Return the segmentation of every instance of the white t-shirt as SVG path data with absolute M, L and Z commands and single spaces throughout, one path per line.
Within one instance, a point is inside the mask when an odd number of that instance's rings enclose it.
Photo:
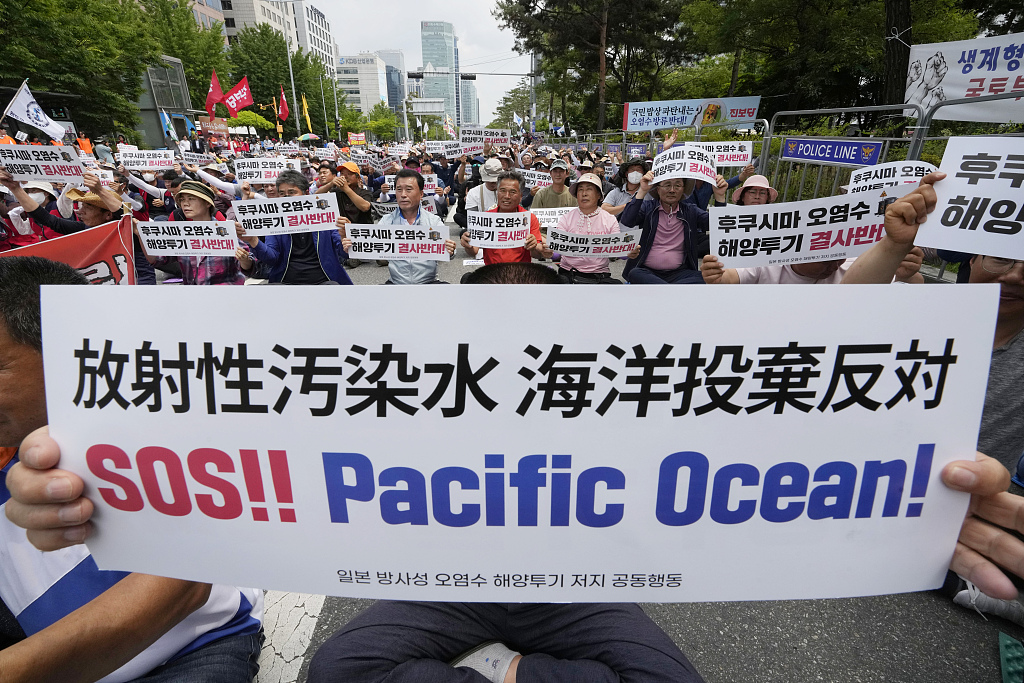
M 836 284 L 840 283 L 848 270 L 854 259 L 847 259 L 840 266 L 837 271 L 827 278 L 816 280 L 797 274 L 790 265 L 743 268 L 736 268 L 740 284 Z
M 484 183 L 469 190 L 466 195 L 466 211 L 485 211 L 496 206 L 497 202 L 496 195 L 496 190 L 493 191 L 488 189 Z

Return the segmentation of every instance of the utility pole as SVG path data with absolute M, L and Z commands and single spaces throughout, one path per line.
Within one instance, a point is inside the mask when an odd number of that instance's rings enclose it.
M 531 76 L 530 101 L 531 109 L 530 113 L 531 123 L 531 132 L 535 131 L 536 111 L 536 74 L 537 70 L 536 57 L 536 53 L 531 53 Z

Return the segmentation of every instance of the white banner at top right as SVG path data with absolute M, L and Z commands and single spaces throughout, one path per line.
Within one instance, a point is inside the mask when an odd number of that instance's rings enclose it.
M 926 111 L 941 101 L 983 96 L 1024 90 L 1024 34 L 1019 33 L 1000 36 L 976 38 L 962 41 L 916 45 L 911 48 L 905 103 L 920 104 Z M 942 107 L 934 118 L 944 120 L 993 122 L 997 123 L 1024 122 L 1024 102 L 1020 97 L 989 102 Z M 914 115 L 913 110 L 906 110 L 906 115 Z

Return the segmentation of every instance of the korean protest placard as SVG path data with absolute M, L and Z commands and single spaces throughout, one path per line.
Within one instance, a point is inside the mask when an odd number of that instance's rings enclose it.
M 114 172 L 102 169 L 96 169 L 92 171 L 100 180 L 101 185 L 105 187 L 109 187 L 114 180 Z
M 542 229 L 546 229 L 550 230 L 556 226 L 561 216 L 573 210 L 576 207 L 559 207 L 561 208 L 543 209 L 531 209 L 531 212 L 538 220 Z
M 445 157 L 449 159 L 457 159 L 467 153 L 463 148 L 461 142 L 457 141 L 442 141 L 442 148 L 440 152 Z
M 697 126 L 713 124 L 751 122 L 757 118 L 760 96 L 642 102 L 629 102 L 624 106 L 622 130 L 627 131 L 646 131 L 679 126 Z
M 464 125 L 460 127 L 460 143 L 463 149 L 463 153 L 468 155 L 477 154 L 484 151 L 484 127 L 470 126 Z
M 394 155 L 404 158 L 410 154 L 411 149 L 409 145 L 403 144 L 394 144 L 388 146 L 388 153 Z
M 793 202 L 745 206 L 710 207 L 709 213 L 711 250 L 728 268 L 780 265 L 852 258 L 866 251 L 884 236 L 884 213 L 888 204 L 912 190 L 913 186 L 903 185 L 886 189 Z
M 658 154 L 654 159 L 652 169 L 654 183 L 677 178 L 691 178 L 708 182 L 714 185 L 717 181 L 716 167 L 713 156 L 707 150 L 687 145 L 671 148 Z
M 974 459 L 999 297 L 997 285 L 941 288 L 942 316 L 934 315 L 938 292 L 931 287 L 717 287 L 613 288 L 492 285 L 463 288 L 42 287 L 45 388 L 51 435 L 61 447 L 61 466 L 82 476 L 96 510 L 89 548 L 100 567 L 216 583 L 365 598 L 501 602 L 707 601 L 844 597 L 935 588 L 942 585 L 970 497 L 942 485 L 939 472 L 953 459 Z M 535 314 L 537 298 L 556 297 L 563 310 L 598 312 L 559 326 Z M 628 326 L 608 325 L 607 311 L 635 311 L 641 298 L 645 307 L 673 315 L 633 316 Z M 252 325 L 253 308 L 277 311 L 273 325 Z M 169 310 L 189 310 L 189 325 L 166 314 Z M 344 315 L 310 316 L 310 310 L 343 311 Z M 453 552 L 453 548 L 486 548 L 488 552 Z M 472 317 L 447 315 L 463 307 Z
M 186 223 L 166 221 L 151 221 L 137 223 L 140 240 L 147 254 L 151 256 L 176 256 L 194 257 L 209 256 L 234 257 L 236 248 L 239 244 L 236 235 L 234 223 L 230 221 L 207 221 Z
M 427 261 L 450 260 L 445 244 L 446 237 L 439 230 L 417 225 L 394 225 L 382 224 L 362 225 L 350 224 L 346 226 L 347 236 L 352 239 L 352 246 L 348 253 L 354 258 L 390 260 L 395 259 L 417 261 Z
M 501 213 L 493 212 L 469 211 L 467 215 L 467 229 L 471 245 L 477 247 L 499 249 L 522 247 L 530 233 L 530 212 Z
M 70 146 L 6 145 L 0 145 L 0 165 L 13 175 L 14 180 L 81 183 L 84 171 L 84 167 L 75 149 Z
M 639 243 L 642 230 L 625 230 L 617 233 L 605 234 L 580 234 L 549 228 L 547 236 L 547 247 L 563 255 L 606 258 L 617 258 L 628 255 Z
M 174 160 L 173 151 L 169 150 L 136 150 L 134 151 L 125 151 L 121 152 L 120 161 L 126 169 L 133 170 L 145 170 L 149 169 L 162 170 L 174 169 Z
M 366 146 L 366 138 L 365 133 L 358 133 L 348 132 L 348 139 L 349 145 L 354 146 Z
M 905 102 L 922 105 L 926 111 L 938 103 L 947 100 L 969 98 L 1024 90 L 1024 32 L 999 36 L 977 37 L 969 40 L 913 45 L 910 52 Z M 999 123 L 1024 122 L 1024 111 L 1018 97 L 989 102 L 941 107 L 936 113 L 935 119 L 962 121 L 981 121 Z M 916 116 L 916 110 L 904 110 L 907 116 Z
M 1013 259 L 1024 259 L 1024 153 L 1024 139 L 1015 137 L 988 137 L 972 136 L 949 138 L 939 169 L 948 176 L 934 185 L 938 203 L 926 222 L 921 224 L 916 241 L 917 245 Z
M 274 183 L 282 171 L 287 169 L 300 170 L 301 166 L 300 161 L 281 157 L 264 157 L 249 159 L 238 159 L 234 161 L 236 181 L 240 183 L 246 181 L 261 183 Z
M 298 233 L 335 229 L 339 210 L 335 193 L 328 192 L 315 195 L 234 201 L 233 205 L 237 218 L 249 236 L 263 236 Z
M 511 131 L 508 129 L 484 129 L 483 134 L 485 144 L 493 146 L 506 146 L 510 144 L 511 136 Z
M 717 167 L 744 166 L 751 163 L 753 147 L 753 143 L 748 141 L 719 141 L 715 142 L 686 142 L 685 146 L 699 147 L 709 152 L 713 157 Z
M 208 154 L 204 154 L 189 152 L 182 152 L 181 154 L 183 162 L 190 165 L 204 165 L 210 163 L 211 159 Z
M 549 186 L 553 183 L 549 171 L 525 170 L 520 170 L 521 175 L 524 177 L 526 187 L 528 188 Z
M 382 158 L 371 158 L 370 162 L 372 167 L 377 171 L 380 172 L 390 171 L 394 165 L 400 163 L 399 157 L 395 156 L 387 156 Z
M 424 141 L 425 151 L 429 154 L 438 154 L 442 153 L 444 143 L 441 141 Z
M 854 193 L 881 189 L 887 187 L 894 187 L 905 184 L 917 185 L 924 176 L 936 170 L 933 164 L 922 161 L 896 161 L 858 169 L 852 172 L 847 189 L 847 193 Z

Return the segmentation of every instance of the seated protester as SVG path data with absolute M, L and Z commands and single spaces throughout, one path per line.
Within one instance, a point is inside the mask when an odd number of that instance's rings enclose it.
M 134 573 L 100 570 L 84 545 L 46 552 L 35 549 L 24 531 L 12 525 L 5 513 L 10 501 L 11 470 L 19 465 L 18 445 L 32 432 L 45 433 L 46 407 L 41 349 L 40 285 L 89 285 L 85 277 L 69 265 L 40 258 L 12 256 L 0 259 L 0 410 L 0 555 L 4 562 L 0 585 L 0 613 L 18 620 L 10 625 L 0 616 L 0 634 L 6 631 L 9 647 L 0 650 L 0 677 L 5 681 L 103 681 L 107 683 L 134 681 L 211 683 L 250 681 L 255 675 L 262 637 L 263 590 L 200 583 Z
M 711 199 L 715 189 L 710 183 L 703 181 L 697 181 L 693 192 L 687 197 L 686 201 L 695 205 L 702 209 L 706 209 Z M 756 170 L 752 165 L 747 165 L 740 174 L 727 180 L 727 188 L 733 188 L 737 186 L 742 182 L 752 177 Z M 768 187 L 766 178 L 764 187 Z
M 548 164 L 549 160 L 545 157 L 539 156 L 533 161 L 532 168 L 526 170 L 532 170 L 540 172 L 549 172 Z M 541 188 L 536 185 L 529 190 L 529 192 L 525 192 L 521 204 L 527 208 L 531 207 L 536 194 Z
M 439 230 L 447 235 L 447 227 L 436 215 L 421 209 L 421 201 L 423 197 L 424 178 L 417 172 L 406 168 L 397 173 L 395 179 L 398 208 L 377 222 L 382 225 L 415 225 Z M 388 264 L 389 270 L 389 278 L 386 284 L 421 284 L 442 283 L 437 279 L 438 261 L 427 261 L 389 260 Z M 454 253 L 455 244 L 451 239 L 445 239 L 445 245 L 450 257 Z M 351 244 L 351 240 L 345 237 L 343 244 L 346 252 Z M 344 238 L 344 229 L 339 231 Z
M 259 264 L 258 274 L 274 283 L 301 285 L 318 285 L 330 282 L 348 285 L 353 284 L 342 265 L 347 258 L 347 253 L 342 244 L 343 229 L 267 236 L 263 242 L 254 236 L 246 236 L 244 230 L 240 229 L 239 236 L 249 247 Z M 301 173 L 290 169 L 281 172 L 277 180 L 278 194 L 283 197 L 299 197 L 308 193 L 309 183 Z M 338 220 L 338 227 L 342 228 L 348 219 L 342 215 Z
M 361 187 L 361 178 L 357 166 L 351 162 L 347 162 L 339 166 L 335 166 L 334 162 L 326 161 L 320 164 L 318 186 L 314 193 L 334 192 L 337 198 L 341 215 L 346 216 L 349 222 L 361 224 L 368 224 L 372 223 L 371 205 L 372 195 Z
M 6 218 L 7 248 L 13 249 L 37 243 L 44 240 L 62 236 L 61 235 L 37 223 L 28 215 L 21 205 L 8 210 Z M 50 183 L 37 181 L 23 182 L 22 187 L 28 195 L 32 199 L 47 212 L 52 212 L 58 194 Z M 64 190 L 71 189 L 67 185 Z M 61 192 L 61 197 L 67 196 Z M 68 217 L 72 216 L 69 210 Z
M 605 163 L 601 161 L 594 163 L 592 173 L 602 181 L 602 199 L 616 187 L 607 179 L 607 171 Z
M 619 172 L 612 179 L 613 189 L 606 194 L 602 208 L 613 216 L 619 216 L 627 204 L 635 195 L 640 187 L 640 182 L 645 172 L 643 159 L 636 157 L 630 159 L 627 163 L 619 167 Z
M 174 256 L 156 257 L 147 255 L 148 262 L 161 269 L 171 264 L 177 264 L 180 268 L 183 285 L 242 285 L 245 281 L 244 273 L 252 271 L 253 261 L 248 249 L 240 246 L 236 250 L 236 257 L 220 257 L 206 256 L 200 257 Z M 196 181 L 188 180 L 181 183 L 176 196 L 177 202 L 185 221 L 193 222 L 225 220 L 224 215 L 215 209 L 215 194 L 212 189 Z
M 550 172 L 552 184 L 536 190 L 531 205 L 531 209 L 545 209 L 577 206 L 577 199 L 568 189 L 566 185 L 569 171 L 568 165 L 563 160 L 554 160 L 550 167 Z
M 432 198 L 435 204 L 435 208 L 438 215 L 443 222 L 449 210 L 449 206 L 455 204 L 457 200 L 455 196 L 451 194 L 450 187 L 447 186 L 441 176 L 437 174 L 437 184 L 435 193 Z M 436 171 L 431 163 L 423 163 L 421 166 L 421 175 L 425 175 L 436 174 Z
M 742 206 L 764 205 L 774 203 L 778 197 L 778 191 L 770 186 L 769 180 L 765 176 L 752 174 L 745 178 L 742 186 L 734 190 L 732 198 L 734 204 Z M 753 170 L 753 166 L 748 165 L 744 170 L 744 174 L 748 169 Z
M 483 258 L 486 265 L 498 263 L 518 262 L 531 263 L 531 255 L 539 258 L 549 258 L 553 254 L 545 248 L 545 241 L 540 229 L 540 223 L 536 216 L 531 215 L 530 233 L 523 247 L 504 249 L 483 249 Z M 497 206 L 489 211 L 501 213 L 526 212 L 521 203 L 525 181 L 518 171 L 503 171 L 498 174 L 497 185 Z M 471 257 L 477 257 L 481 249 L 471 245 L 468 232 L 463 232 L 460 239 L 462 246 Z M 465 276 L 462 281 L 467 281 Z
M 1016 473 L 1024 448 L 1024 342 L 1024 261 L 976 254 L 971 260 L 970 283 L 996 283 L 1001 286 L 987 387 L 977 447 L 984 448 L 1010 473 Z M 919 187 L 885 208 L 885 236 L 856 260 L 842 284 L 876 284 L 888 281 L 913 249 L 919 226 L 935 208 L 937 199 L 932 184 L 946 177 L 944 172 L 933 172 L 922 179 Z M 981 586 L 981 577 L 968 566 L 958 568 L 953 565 L 952 570 L 960 576 L 948 579 L 943 591 L 952 595 L 956 604 L 1006 618 L 1020 625 L 1024 622 L 1024 610 L 1015 587 L 1011 587 L 1002 595 L 995 586 Z M 1014 483 L 1005 497 L 1001 514 L 1014 514 L 1014 499 L 1023 500 L 1024 489 Z M 986 543 L 996 543 L 1000 540 L 982 535 Z M 978 533 L 965 522 L 964 532 Z M 1014 545 L 1020 547 L 1020 540 L 1013 540 Z M 972 512 L 977 503 L 972 499 Z
M 652 171 L 642 177 L 639 190 L 620 215 L 619 222 L 625 229 L 639 226 L 643 229 L 639 256 L 628 260 L 624 270 L 624 277 L 633 284 L 704 284 L 699 269 L 700 258 L 708 252 L 708 215 L 706 211 L 683 200 L 692 192 L 695 183 L 693 179 L 668 179 L 654 184 Z M 725 206 L 726 181 L 720 175 L 715 193 L 716 206 Z
M 151 198 L 150 209 L 152 220 L 170 220 L 175 208 L 172 194 L 170 190 L 170 183 L 180 176 L 175 171 L 168 171 L 164 173 L 163 187 L 151 184 L 152 181 L 145 181 L 146 177 L 153 174 L 145 174 L 142 179 L 126 170 L 123 165 L 118 168 L 118 172 L 127 179 L 128 183 L 141 191 Z
M 117 174 L 108 189 L 120 196 L 123 202 L 131 208 L 133 218 L 139 221 L 153 220 L 148 212 L 148 208 L 140 194 L 129 192 L 129 178 L 134 176 L 128 176 Z M 154 266 L 147 259 L 138 235 L 133 233 L 133 258 L 136 274 L 136 284 L 143 285 L 157 285 Z M 164 220 L 168 219 L 165 215 Z
M 578 234 L 595 235 L 619 233 L 620 229 L 617 218 L 600 208 L 601 194 L 601 180 L 596 174 L 586 173 L 568 189 L 578 201 L 578 207 L 560 217 L 556 228 L 562 231 Z M 621 284 L 620 280 L 612 278 L 608 258 L 574 256 L 563 254 L 558 264 L 560 275 L 564 282 L 571 284 Z M 636 258 L 641 251 L 638 244 L 629 254 L 629 258 Z
M 497 205 L 497 183 L 498 175 L 504 170 L 501 161 L 497 159 L 488 159 L 480 168 L 480 176 L 482 183 L 466 192 L 465 211 L 487 211 Z
M 83 174 L 83 182 L 90 191 L 87 195 L 73 189 L 68 195 L 78 204 L 76 209 L 78 220 L 66 219 L 48 211 L 34 200 L 11 174 L 4 169 L 0 169 L 0 183 L 10 190 L 27 215 L 38 225 L 51 230 L 61 235 L 67 235 L 104 224 L 121 217 L 122 202 L 121 197 L 103 186 L 97 176 L 87 172 Z

